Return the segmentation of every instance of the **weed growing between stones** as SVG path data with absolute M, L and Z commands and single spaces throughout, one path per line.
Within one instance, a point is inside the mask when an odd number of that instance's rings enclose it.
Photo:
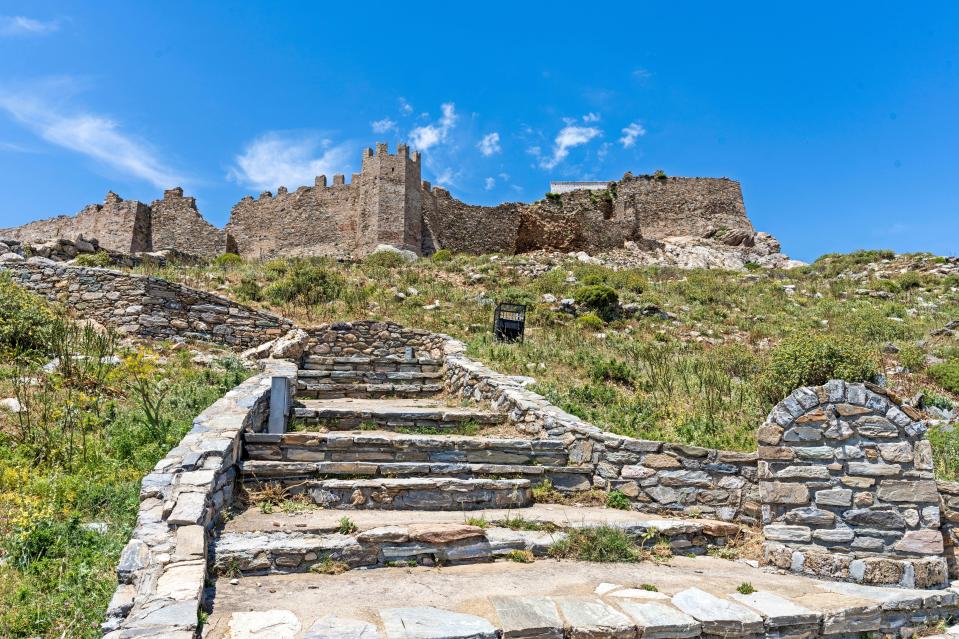
M 337 530 L 338 534 L 347 535 L 357 532 L 358 528 L 356 524 L 347 516 L 344 516 L 340 518 Z
M 322 558 L 322 560 L 310 567 L 310 572 L 317 574 L 332 575 L 338 575 L 350 570 L 349 565 L 341 561 L 336 561 L 329 557 Z
M 645 583 L 647 584 L 642 584 L 640 585 L 640 589 L 650 592 L 658 592 L 658 587 L 652 584 Z
M 505 519 L 494 522 L 495 526 L 522 531 L 532 531 L 555 532 L 561 529 L 561 527 L 551 522 L 538 521 L 525 519 L 522 515 L 510 515 Z
M 535 561 L 535 557 L 532 551 L 526 550 L 514 550 L 507 553 L 505 557 L 507 560 L 518 563 L 532 563 Z
M 632 508 L 632 504 L 630 500 L 626 495 L 619 491 L 614 490 L 609 493 L 606 500 L 606 506 L 610 508 L 622 510 L 629 510 Z
M 737 592 L 744 595 L 754 594 L 756 591 L 755 587 L 749 582 L 742 582 L 737 588 Z
M 465 523 L 468 525 L 474 526 L 482 529 L 486 529 L 489 525 L 489 522 L 485 518 L 485 516 L 475 517 L 477 516 L 471 516 L 466 518 Z
M 566 538 L 556 542 L 549 549 L 549 555 L 554 558 L 606 563 L 619 562 L 637 562 L 645 560 L 667 561 L 672 555 L 668 541 L 658 539 L 658 533 L 652 529 L 637 544 L 623 529 L 607 526 L 585 528 L 575 528 L 567 530 Z

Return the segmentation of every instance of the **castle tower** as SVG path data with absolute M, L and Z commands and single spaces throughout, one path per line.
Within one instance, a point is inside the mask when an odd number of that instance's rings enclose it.
M 386 244 L 420 253 L 422 229 L 421 188 L 421 165 L 419 153 L 410 153 L 408 145 L 400 144 L 395 155 L 389 154 L 387 143 L 376 143 L 375 154 L 370 148 L 364 152 L 359 180 L 363 194 L 360 214 L 362 218 L 359 227 L 364 231 L 358 239 L 360 253 L 371 252 L 379 244 Z

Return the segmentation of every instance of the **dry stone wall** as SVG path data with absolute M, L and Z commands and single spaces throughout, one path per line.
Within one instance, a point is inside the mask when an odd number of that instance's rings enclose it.
M 798 389 L 774 408 L 767 422 L 759 430 L 759 476 L 767 559 L 780 568 L 823 576 L 838 577 L 869 584 L 898 584 L 908 587 L 940 587 L 946 584 L 947 573 L 941 528 L 940 496 L 933 474 L 932 448 L 925 437 L 926 427 L 914 409 L 900 405 L 879 388 L 833 381 L 820 387 Z
M 367 321 L 343 322 L 322 325 L 306 330 L 310 337 L 306 352 L 306 356 L 343 357 L 363 356 L 375 358 L 396 357 L 405 358 L 408 349 L 412 349 L 413 359 L 424 359 L 441 360 L 445 352 L 444 347 L 449 338 L 421 329 L 412 329 L 390 322 Z
M 122 551 L 117 570 L 119 585 L 108 607 L 103 629 L 107 639 L 193 639 L 198 631 L 198 617 L 207 575 L 207 548 L 220 513 L 231 504 L 244 431 L 261 432 L 269 417 L 269 401 L 272 376 L 285 376 L 291 380 L 290 388 L 295 388 L 297 364 L 290 360 L 263 360 L 263 370 L 226 394 L 195 419 L 191 430 L 154 468 L 141 482 L 139 511 L 132 537 Z
M 85 318 L 89 318 L 128 334 L 161 339 L 182 338 L 222 344 L 239 349 L 251 347 L 280 336 L 292 327 L 290 321 L 237 303 L 225 298 L 157 278 L 98 268 L 73 266 L 34 256 L 25 261 L 0 264 L 0 270 L 8 270 L 16 282 L 31 291 L 63 305 Z

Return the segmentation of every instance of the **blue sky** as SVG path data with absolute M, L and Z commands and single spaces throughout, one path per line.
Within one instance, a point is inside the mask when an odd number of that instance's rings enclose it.
M 125 198 L 156 199 L 164 187 L 182 184 L 209 220 L 222 226 L 233 203 L 245 194 L 311 182 L 314 174 L 358 171 L 361 149 L 378 141 L 410 141 L 425 153 L 424 178 L 447 186 L 458 198 L 475 203 L 539 199 L 551 179 L 612 178 L 661 169 L 672 175 L 727 176 L 741 181 L 748 212 L 757 228 L 775 234 L 791 256 L 810 260 L 825 252 L 881 247 L 959 255 L 959 3 L 843 2 L 763 3 L 515 3 L 323 3 L 93 2 L 1 1 L 0 19 L 0 227 L 78 210 L 113 189 Z

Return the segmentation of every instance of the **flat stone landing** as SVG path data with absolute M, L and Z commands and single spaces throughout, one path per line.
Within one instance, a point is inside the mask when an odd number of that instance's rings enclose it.
M 870 587 L 767 572 L 742 563 L 706 557 L 676 557 L 668 563 L 607 564 L 544 560 L 529 564 L 478 564 L 436 568 L 384 568 L 350 571 L 340 575 L 296 574 L 217 580 L 213 610 L 202 635 L 209 639 L 444 639 L 463 638 L 618 639 L 702 637 L 906 637 L 956 613 L 956 594 L 951 590 L 925 591 Z M 746 582 L 756 590 L 749 595 L 736 592 Z

